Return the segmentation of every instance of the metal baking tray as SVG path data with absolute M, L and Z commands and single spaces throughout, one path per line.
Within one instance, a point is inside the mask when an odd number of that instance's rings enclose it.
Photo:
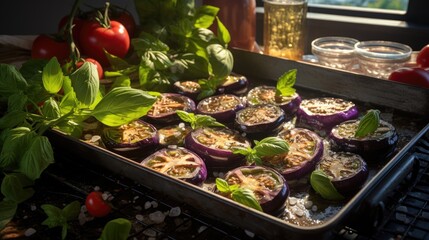
M 236 49 L 232 49 L 234 60 L 234 72 L 245 75 L 252 84 L 275 84 L 275 80 L 286 71 L 294 68 L 298 70 L 298 76 L 296 84 L 299 93 L 305 98 L 321 96 L 333 96 L 342 97 L 355 102 L 361 109 L 368 108 L 378 108 L 389 118 L 393 121 L 401 137 L 397 149 L 392 157 L 371 169 L 370 176 L 364 187 L 350 199 L 340 205 L 335 205 L 336 209 L 332 215 L 314 224 L 297 224 L 292 221 L 260 212 L 241 205 L 204 189 L 172 178 L 142 166 L 130 159 L 126 158 L 102 148 L 65 135 L 57 131 L 52 130 L 47 134 L 50 139 L 56 153 L 75 156 L 77 161 L 82 161 L 101 166 L 111 171 L 125 176 L 137 182 L 160 193 L 165 194 L 180 202 L 184 203 L 213 218 L 248 230 L 264 238 L 271 239 L 299 239 L 306 237 L 328 238 L 348 221 L 358 214 L 367 214 L 369 218 L 374 217 L 371 208 L 372 202 L 366 199 L 379 196 L 380 189 L 388 189 L 407 175 L 413 169 L 414 161 L 407 153 L 413 145 L 429 128 L 429 90 L 365 76 L 344 71 L 326 68 L 307 63 L 291 61 Z M 385 188 L 385 183 L 390 185 Z

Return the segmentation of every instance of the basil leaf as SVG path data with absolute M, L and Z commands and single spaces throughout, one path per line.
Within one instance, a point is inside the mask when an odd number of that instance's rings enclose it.
M 219 44 L 210 44 L 207 48 L 208 57 L 210 65 L 211 65 L 213 77 L 215 79 L 223 79 L 225 78 L 231 73 L 233 66 L 234 61 L 232 53 L 226 48 L 223 46 Z
M 180 117 L 179 118 L 185 122 L 190 123 L 190 124 L 195 122 L 196 120 L 195 114 L 194 113 L 190 113 L 182 110 L 176 110 L 176 114 Z
M 60 117 L 61 116 L 61 112 L 58 104 L 53 98 L 49 98 L 44 104 L 42 108 L 42 115 L 49 119 L 56 119 Z
M 321 170 L 316 170 L 311 173 L 310 179 L 310 183 L 313 189 L 322 196 L 322 198 L 329 200 L 342 200 L 345 198 L 339 193 L 338 193 L 328 176 Z
M 7 113 L 3 115 L 0 119 L 0 129 L 4 129 L 11 128 L 15 127 L 22 123 L 23 123 L 26 118 L 27 115 L 26 112 L 25 112 L 21 110 L 16 110 L 8 112 Z
M 253 153 L 253 151 L 250 147 L 246 148 L 242 147 L 236 147 L 232 149 L 233 154 L 240 154 L 246 156 L 247 156 Z
M 63 83 L 63 73 L 60 65 L 56 57 L 52 57 L 49 61 L 45 66 L 43 69 L 42 73 L 42 77 L 43 85 L 46 90 L 47 91 L 52 94 L 57 94 L 62 87 Z
M 41 174 L 50 164 L 54 162 L 53 150 L 48 138 L 44 136 L 36 136 L 32 141 L 28 148 L 27 146 L 26 150 L 19 165 L 19 170 L 26 175 L 29 179 L 34 180 L 39 178 Z
M 296 91 L 293 87 L 296 81 L 297 70 L 296 69 L 292 69 L 285 73 L 278 79 L 276 87 L 276 95 L 281 96 L 292 96 Z
M 41 205 L 41 207 L 44 211 L 48 218 L 42 222 L 42 225 L 46 225 L 50 228 L 53 228 L 58 226 L 62 226 L 66 221 L 66 220 L 63 215 L 61 209 L 53 205 L 49 204 L 45 204 Z
M 104 124 L 108 126 L 113 126 L 113 127 L 122 125 L 146 115 L 156 100 L 156 97 L 152 96 L 144 91 L 137 89 L 126 87 L 118 87 L 113 89 L 103 97 L 103 98 L 95 107 L 91 115 Z
M 130 230 L 131 230 L 131 223 L 129 220 L 122 218 L 118 218 L 113 220 L 112 220 L 107 223 L 104 228 L 100 238 L 102 240 L 125 240 L 128 238 Z
M 104 53 L 108 60 L 111 66 L 112 70 L 118 70 L 125 69 L 130 67 L 130 64 L 121 58 L 117 57 L 118 56 L 113 55 L 105 50 L 103 48 L 104 52 Z
M 216 178 L 216 187 L 221 193 L 225 193 L 227 194 L 231 192 L 229 185 L 226 180 L 220 178 Z
M 99 89 L 99 82 L 97 70 L 95 65 L 88 62 L 84 62 L 82 66 L 75 71 L 69 76 L 71 80 L 71 85 L 76 95 L 77 100 L 85 105 L 90 106 L 95 100 L 97 96 Z
M 0 201 L 0 229 L 3 229 L 13 218 L 17 210 L 18 204 L 15 202 L 11 200 L 7 199 L 2 199 L 4 200 Z
M 208 78 L 208 63 L 206 59 L 193 53 L 187 53 L 185 54 L 181 54 L 177 56 L 173 65 L 171 68 L 172 72 L 177 75 L 179 79 L 191 79 Z
M 6 198 L 15 202 L 19 204 L 23 202 L 33 196 L 34 192 L 35 192 L 33 188 L 29 188 L 29 186 L 33 186 L 34 182 L 27 178 L 24 174 L 18 173 L 14 173 L 10 174 L 6 174 L 1 184 L 1 192 L 5 197 Z
M 16 69 L 13 65 L 5 64 L 0 63 L 0 97 L 9 97 L 9 96 L 20 92 L 27 87 L 28 84 L 21 74 Z
M 0 168 L 12 167 L 18 164 L 19 161 L 23 156 L 25 152 L 23 149 L 26 149 L 37 135 L 37 134 L 26 127 L 20 127 L 9 130 L 6 134 L 5 138 L 0 155 Z
M 251 190 L 247 189 L 239 188 L 232 192 L 231 196 L 233 200 L 246 206 L 253 208 L 257 210 L 262 211 L 262 209 L 254 194 Z
M 370 134 L 375 132 L 379 126 L 380 122 L 380 111 L 378 110 L 374 110 L 370 109 L 372 110 L 368 110 L 364 117 L 360 120 L 358 127 L 355 133 L 355 137 L 364 137 Z
M 255 142 L 255 147 L 253 148 L 255 152 L 259 157 L 270 156 L 287 153 L 289 150 L 289 146 L 287 142 L 283 139 L 278 137 L 267 137 L 258 142 Z
M 28 98 L 27 94 L 26 96 L 21 90 L 20 92 L 10 95 L 8 99 L 8 108 L 7 108 L 9 112 L 12 111 L 18 110 L 22 111 L 27 104 Z
M 40 75 L 42 72 L 44 67 L 48 62 L 50 60 L 44 59 L 29 59 L 28 61 L 24 62 L 19 70 L 19 71 L 26 80 L 30 80 L 31 79 L 36 75 Z
M 217 15 L 219 11 L 219 8 L 214 6 L 207 5 L 203 5 L 197 9 L 195 16 L 195 20 L 194 27 L 197 28 L 208 28 L 213 24 L 214 20 Z
M 79 215 L 81 207 L 79 201 L 73 201 L 65 206 L 62 210 L 62 212 L 61 214 L 65 217 L 67 221 L 76 220 Z
M 218 38 L 222 44 L 226 47 L 231 40 L 231 38 L 228 30 L 227 29 L 218 17 L 216 17 L 218 27 L 217 30 L 218 34 Z
M 176 112 L 181 120 L 190 124 L 192 129 L 196 129 L 204 127 L 224 127 L 226 126 L 221 123 L 217 122 L 216 119 L 210 116 L 206 115 L 202 115 L 198 114 L 196 115 L 193 113 L 189 113 L 185 111 L 179 110 L 176 111 Z

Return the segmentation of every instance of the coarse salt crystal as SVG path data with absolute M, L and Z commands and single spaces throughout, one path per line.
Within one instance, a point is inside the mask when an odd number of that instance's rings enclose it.
M 25 236 L 27 237 L 31 236 L 36 233 L 36 230 L 33 228 L 28 228 L 24 233 Z
M 250 230 L 244 230 L 244 231 L 246 234 L 247 235 L 251 238 L 252 238 L 256 235 L 254 233 L 249 231 Z
M 37 209 L 36 205 L 32 204 L 31 205 L 30 207 L 31 211 L 35 211 Z
M 157 208 L 158 206 L 158 202 L 154 201 L 151 201 L 151 204 L 153 208 Z
M 185 127 L 185 123 L 181 122 L 178 124 L 179 129 L 180 128 L 184 128 Z
M 290 198 L 289 199 L 289 204 L 293 206 L 294 205 L 297 203 L 297 199 L 292 197 Z
M 145 210 L 149 209 L 152 205 L 151 202 L 147 201 L 146 203 L 145 201 L 144 208 Z
M 319 209 L 318 208 L 317 205 L 313 205 L 311 208 L 312 211 L 315 212 Z
M 90 140 L 92 138 L 92 134 L 85 134 L 84 137 L 85 140 Z
M 180 215 L 181 213 L 181 208 L 179 207 L 174 207 L 170 209 L 169 214 L 170 217 L 176 217 Z
M 138 214 L 134 217 L 139 221 L 143 221 L 144 220 L 144 216 L 140 214 Z
M 149 237 L 156 237 L 157 234 L 155 230 L 151 229 L 147 229 L 143 231 L 143 234 Z
M 100 191 L 101 188 L 98 186 L 94 186 L 94 191 Z
M 155 223 L 156 224 L 158 224 L 164 222 L 165 218 L 164 212 L 163 214 L 161 211 L 157 211 L 149 214 L 149 219 Z
M 207 229 L 207 226 L 203 225 L 204 226 L 200 226 L 198 230 L 198 233 L 200 233 Z
M 306 209 L 310 209 L 312 207 L 313 203 L 313 202 L 309 200 L 304 202 L 304 206 Z

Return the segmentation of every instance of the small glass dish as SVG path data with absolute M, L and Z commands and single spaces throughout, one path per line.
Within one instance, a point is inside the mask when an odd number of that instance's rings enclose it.
M 387 79 L 392 71 L 398 68 L 402 67 L 411 59 L 412 49 L 407 45 L 395 42 L 385 41 L 363 41 L 355 44 L 355 50 L 358 60 L 360 68 L 360 71 L 364 74 L 378 78 Z
M 326 66 L 339 69 L 350 70 L 354 68 L 357 63 L 354 50 L 354 47 L 358 40 L 352 38 L 344 37 L 330 36 L 332 37 L 323 37 L 313 40 L 311 44 L 312 48 L 312 53 L 317 57 L 320 64 Z

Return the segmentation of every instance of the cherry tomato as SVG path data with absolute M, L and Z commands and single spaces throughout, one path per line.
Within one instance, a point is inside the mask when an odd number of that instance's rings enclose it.
M 419 67 L 424 68 L 428 68 L 429 66 L 429 44 L 428 44 L 421 49 L 416 58 L 416 62 Z
M 134 35 L 136 30 L 136 23 L 133 17 L 130 12 L 129 12 L 124 9 L 121 10 L 123 11 L 113 11 L 112 14 L 111 19 L 119 22 L 126 28 L 131 39 Z
M 87 56 L 93 58 L 99 62 L 103 66 L 110 66 L 109 62 L 104 52 L 104 50 L 111 54 L 120 58 L 124 58 L 128 52 L 130 47 L 130 39 L 127 31 L 125 27 L 120 23 L 116 21 L 110 21 L 110 28 L 106 28 L 102 26 L 96 21 L 86 21 L 83 25 L 80 33 L 79 40 L 81 47 L 82 53 Z
M 396 70 L 391 73 L 388 79 L 394 81 L 400 82 L 425 88 L 429 88 L 429 72 L 422 68 L 416 67 L 404 67 Z
M 84 20 L 78 17 L 74 17 L 73 21 L 73 25 L 74 25 L 72 29 L 73 40 L 77 47 L 79 48 L 79 34 L 81 29 L 84 22 Z M 69 20 L 69 16 L 67 15 L 66 15 L 59 21 L 58 27 L 58 31 L 61 31 L 64 26 L 66 25 Z
M 96 65 L 99 78 L 100 79 L 102 79 L 104 77 L 104 73 L 103 69 L 101 65 L 97 60 L 90 58 L 85 58 L 84 61 L 80 61 L 76 63 L 76 67 L 78 68 L 82 66 L 85 60 L 86 61 L 87 61 Z
M 70 57 L 70 49 L 69 45 L 66 41 L 58 40 L 53 37 L 49 36 L 45 34 L 40 34 L 42 35 L 37 36 L 32 45 L 31 53 L 31 57 L 35 59 L 50 59 L 55 56 L 59 62 L 63 62 Z
M 103 217 L 107 215 L 111 212 L 111 207 L 108 202 L 105 201 L 102 197 L 102 193 L 97 191 L 96 191 L 89 193 L 87 197 L 86 198 L 85 205 L 89 214 L 90 214 L 95 217 Z

